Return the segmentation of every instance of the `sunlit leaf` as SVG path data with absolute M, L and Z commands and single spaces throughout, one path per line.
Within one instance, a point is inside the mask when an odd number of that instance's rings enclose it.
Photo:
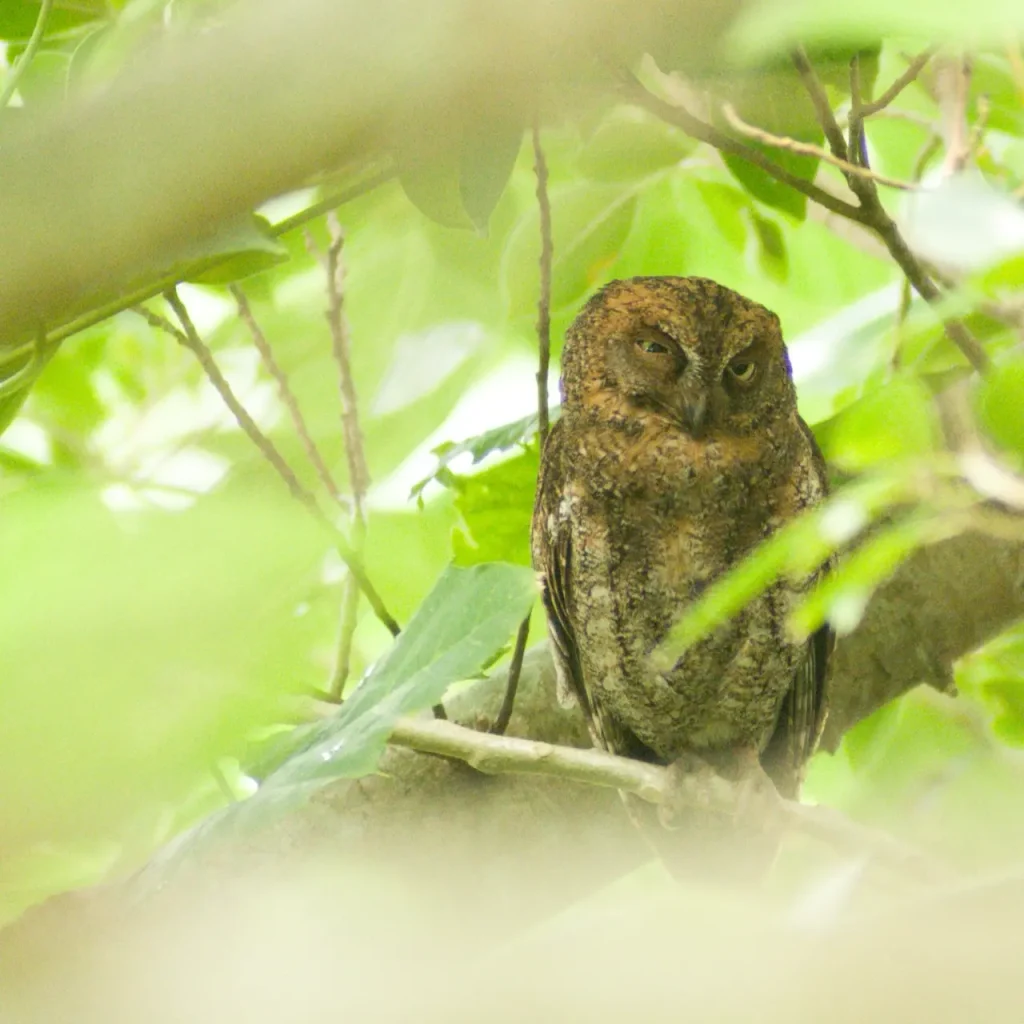
M 674 166 L 695 150 L 695 143 L 676 129 L 630 108 L 625 108 L 617 111 L 603 122 L 588 140 L 580 155 L 578 165 L 583 175 L 597 181 L 634 181 L 666 167 Z
M 906 498 L 909 484 L 904 474 L 894 474 L 869 478 L 847 487 L 823 505 L 791 522 L 758 547 L 729 572 L 705 590 L 672 628 L 653 654 L 654 663 L 663 671 L 675 664 L 685 651 L 705 637 L 762 593 L 777 579 L 783 576 L 799 580 L 807 576 L 839 548 L 845 546 L 891 506 Z
M 455 459 L 465 454 L 472 455 L 472 466 L 477 464 L 490 454 L 504 452 L 518 445 L 525 445 L 536 435 L 538 423 L 537 414 L 531 414 L 522 419 L 497 427 L 458 443 L 448 442 L 434 449 L 433 453 L 437 458 L 438 464 L 433 474 L 413 486 L 410 497 L 418 497 L 429 483 L 444 473 Z M 558 418 L 559 408 L 554 406 L 549 413 L 552 423 Z
M 796 42 L 847 40 L 857 42 L 870 42 L 884 35 L 908 36 L 972 46 L 983 44 L 999 45 L 1014 31 L 1024 30 L 1024 12 L 1015 0 L 985 0 L 969 5 L 910 0 L 897 5 L 886 0 L 864 0 L 854 5 L 823 5 L 814 0 L 789 0 L 785 5 L 769 0 L 759 0 L 745 9 L 731 36 L 736 50 L 748 56 L 775 53 Z
M 933 400 L 927 388 L 913 377 L 903 376 L 870 391 L 862 398 L 848 407 L 831 423 L 823 444 L 823 450 L 829 462 L 845 470 L 861 470 L 879 462 L 928 454 L 935 450 L 939 437 L 939 426 Z
M 1024 358 L 1017 356 L 999 362 L 979 385 L 976 400 L 978 414 L 983 426 L 993 439 L 1006 448 L 1020 455 L 1024 455 L 1024 379 Z
M 827 620 L 840 636 L 851 633 L 859 624 L 873 591 L 893 573 L 900 563 L 920 547 L 942 539 L 958 529 L 958 525 L 930 514 L 909 517 L 882 527 L 846 558 L 790 615 L 788 625 L 791 635 L 798 640 L 806 639 Z
M 458 477 L 451 483 L 457 494 L 455 505 L 464 523 L 453 533 L 453 553 L 457 564 L 466 565 L 499 560 L 530 566 L 530 527 L 538 469 L 537 448 L 531 447 L 515 458 L 508 459 L 491 468 L 470 476 Z
M 306 748 L 269 777 L 263 787 L 273 789 L 321 779 L 365 774 L 374 768 L 392 724 L 401 716 L 421 710 L 438 702 L 450 684 L 475 674 L 505 643 L 534 600 L 536 584 L 531 570 L 499 562 L 464 568 L 451 566 L 442 576 L 387 655 L 380 661 L 343 705 L 337 716 L 317 727 L 308 739 Z

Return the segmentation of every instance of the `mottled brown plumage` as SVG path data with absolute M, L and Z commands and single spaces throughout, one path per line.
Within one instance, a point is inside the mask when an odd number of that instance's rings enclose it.
M 781 582 L 691 650 L 667 674 L 655 671 L 648 656 L 694 598 L 783 523 L 825 496 L 825 467 L 809 431 L 798 416 L 791 370 L 775 314 L 708 279 L 662 277 L 612 282 L 589 301 L 569 330 L 563 355 L 562 414 L 544 448 L 533 525 L 533 557 L 540 575 L 562 695 L 573 696 L 584 708 L 595 744 L 620 754 L 667 764 L 694 753 L 716 765 L 755 752 L 781 792 L 794 794 L 823 724 L 828 635 L 824 630 L 802 645 L 788 639 L 783 621 L 792 602 L 807 585 Z

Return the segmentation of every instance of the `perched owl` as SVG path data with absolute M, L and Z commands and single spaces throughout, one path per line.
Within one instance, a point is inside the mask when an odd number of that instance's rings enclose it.
M 775 530 L 826 494 L 826 468 L 810 432 L 798 415 L 790 365 L 777 318 L 771 311 L 712 281 L 699 278 L 650 277 L 612 282 L 589 300 L 569 330 L 563 355 L 562 414 L 544 448 L 532 529 L 533 559 L 540 574 L 561 696 L 574 696 L 585 713 L 595 745 L 619 754 L 666 765 L 694 753 L 715 767 L 737 755 L 756 756 L 783 795 L 795 794 L 824 722 L 826 669 L 832 637 L 823 629 L 804 644 L 792 642 L 785 629 L 786 612 L 815 578 L 796 584 L 782 580 L 663 672 L 652 666 L 650 654 L 694 599 Z

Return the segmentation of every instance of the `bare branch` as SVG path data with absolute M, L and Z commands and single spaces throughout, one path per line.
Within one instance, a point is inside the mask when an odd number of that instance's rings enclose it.
M 693 808 L 734 817 L 739 813 L 761 820 L 774 819 L 784 828 L 825 842 L 843 853 L 865 857 L 900 872 L 931 880 L 950 879 L 950 872 L 926 856 L 886 835 L 852 822 L 832 809 L 805 805 L 782 799 L 768 786 L 752 800 L 750 789 L 719 776 L 694 780 L 693 792 L 687 791 L 688 777 L 662 767 L 613 755 L 594 749 L 583 749 L 484 733 L 452 723 L 405 717 L 398 722 L 388 741 L 392 744 L 461 760 L 484 774 L 516 773 L 553 776 L 589 785 L 614 788 L 656 805 L 685 803 Z
M 350 546 L 347 540 L 321 508 L 314 495 L 303 487 L 275 445 L 261 430 L 238 399 L 216 364 L 208 348 L 202 340 L 176 290 L 172 288 L 164 296 L 182 325 L 179 329 L 164 317 L 140 306 L 136 311 L 154 326 L 169 333 L 196 356 L 208 378 L 243 431 L 280 476 L 293 496 L 331 533 L 336 549 L 349 571 L 355 578 L 378 618 L 393 635 L 397 635 L 400 628 L 366 575 L 358 555 Z
M 860 202 L 857 219 L 877 234 L 915 289 L 930 304 L 937 305 L 942 297 L 938 288 L 910 249 L 897 226 L 882 205 L 874 180 L 844 171 L 849 186 Z M 791 57 L 816 111 L 820 123 L 834 155 L 845 161 L 850 159 L 846 141 L 836 119 L 823 86 L 803 49 L 797 49 Z M 988 368 L 988 358 L 983 347 L 960 320 L 943 318 L 942 323 L 947 335 L 980 374 Z
M 365 499 L 369 481 L 369 474 L 365 458 L 363 439 L 358 413 L 358 401 L 351 368 L 351 340 L 344 312 L 344 290 L 345 266 L 342 257 L 344 235 L 336 215 L 333 211 L 327 215 L 330 240 L 325 259 L 329 303 L 327 315 L 332 341 L 332 352 L 338 368 L 342 411 L 342 426 L 349 471 L 355 517 L 360 529 L 365 528 Z
M 731 103 L 722 103 L 722 112 L 728 122 L 737 132 L 769 146 L 795 153 L 817 157 L 849 174 L 871 179 L 879 184 L 900 190 L 911 191 L 917 187 L 912 183 L 888 177 L 873 171 L 868 167 L 859 165 L 838 157 L 819 146 L 784 136 L 778 136 L 751 125 L 741 119 Z M 852 120 L 850 132 L 854 131 Z M 851 145 L 851 152 L 856 152 Z
M 970 58 L 962 57 L 955 60 L 951 59 L 941 62 L 936 80 L 936 87 L 939 104 L 943 116 L 946 150 L 942 172 L 947 175 L 956 174 L 963 170 L 971 156 L 971 134 L 968 128 L 967 113 L 971 67 Z
M 860 110 L 861 116 L 865 118 L 875 115 L 887 107 L 911 84 L 915 81 L 920 73 L 935 54 L 935 48 L 930 47 L 913 59 L 906 70 L 877 98 L 871 102 L 863 104 Z
M 532 130 L 532 137 L 541 241 L 541 253 L 539 262 L 540 278 L 537 325 L 538 347 L 537 395 L 538 443 L 542 453 L 549 433 L 549 407 L 548 382 L 550 359 L 550 316 L 552 260 L 553 251 L 551 213 L 548 191 L 548 172 L 541 139 L 539 122 L 535 119 Z M 502 705 L 490 731 L 498 735 L 504 734 L 512 714 L 530 627 L 531 612 L 527 612 L 518 630 L 509 669 L 505 695 Z
M 757 150 L 745 145 L 724 132 L 702 121 L 682 107 L 671 104 L 653 95 L 632 75 L 623 82 L 623 95 L 627 101 L 643 107 L 667 123 L 673 124 L 698 141 L 705 142 L 722 152 L 741 158 L 758 167 L 776 180 L 794 189 L 825 208 L 855 222 L 864 223 L 864 216 L 860 208 L 835 196 L 814 184 L 793 174 Z
M 248 329 L 255 345 L 265 366 L 277 384 L 279 398 L 288 412 L 306 453 L 318 476 L 331 496 L 343 511 L 349 511 L 347 503 L 342 496 L 315 442 L 310 434 L 287 376 L 277 361 L 269 344 L 251 309 L 243 291 L 237 284 L 232 284 L 229 289 L 236 301 L 239 316 Z
M 503 735 L 507 728 L 514 709 L 515 699 L 522 670 L 523 662 L 529 633 L 531 614 L 528 612 L 518 629 L 508 672 L 508 678 L 502 703 L 497 716 L 489 731 L 496 735 Z
M 344 310 L 345 265 L 343 259 L 344 236 L 335 212 L 331 211 L 327 217 L 330 240 L 324 260 L 328 298 L 327 318 L 332 340 L 332 352 L 338 369 L 341 406 L 342 428 L 353 500 L 352 525 L 356 550 L 362 553 L 366 529 L 365 501 L 369 478 L 358 411 L 357 395 L 351 368 L 351 339 Z M 358 592 L 350 576 L 345 584 L 338 647 L 330 690 L 333 696 L 340 699 L 349 673 L 353 638 L 358 619 Z

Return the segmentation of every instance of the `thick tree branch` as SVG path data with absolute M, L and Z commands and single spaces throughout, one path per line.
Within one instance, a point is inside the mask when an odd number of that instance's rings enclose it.
M 954 876 L 926 856 L 887 835 L 861 826 L 832 809 L 810 806 L 783 799 L 768 785 L 756 789 L 718 776 L 698 781 L 658 766 L 613 755 L 596 749 L 579 749 L 525 739 L 483 733 L 454 724 L 420 719 L 401 719 L 393 730 L 388 742 L 409 749 L 460 759 L 484 774 L 521 774 L 550 776 L 588 785 L 613 788 L 655 805 L 680 803 L 703 812 L 729 817 L 743 816 L 739 824 L 761 831 L 783 830 L 799 833 L 826 843 L 843 854 L 874 860 L 884 866 L 919 879 L 949 880 Z

